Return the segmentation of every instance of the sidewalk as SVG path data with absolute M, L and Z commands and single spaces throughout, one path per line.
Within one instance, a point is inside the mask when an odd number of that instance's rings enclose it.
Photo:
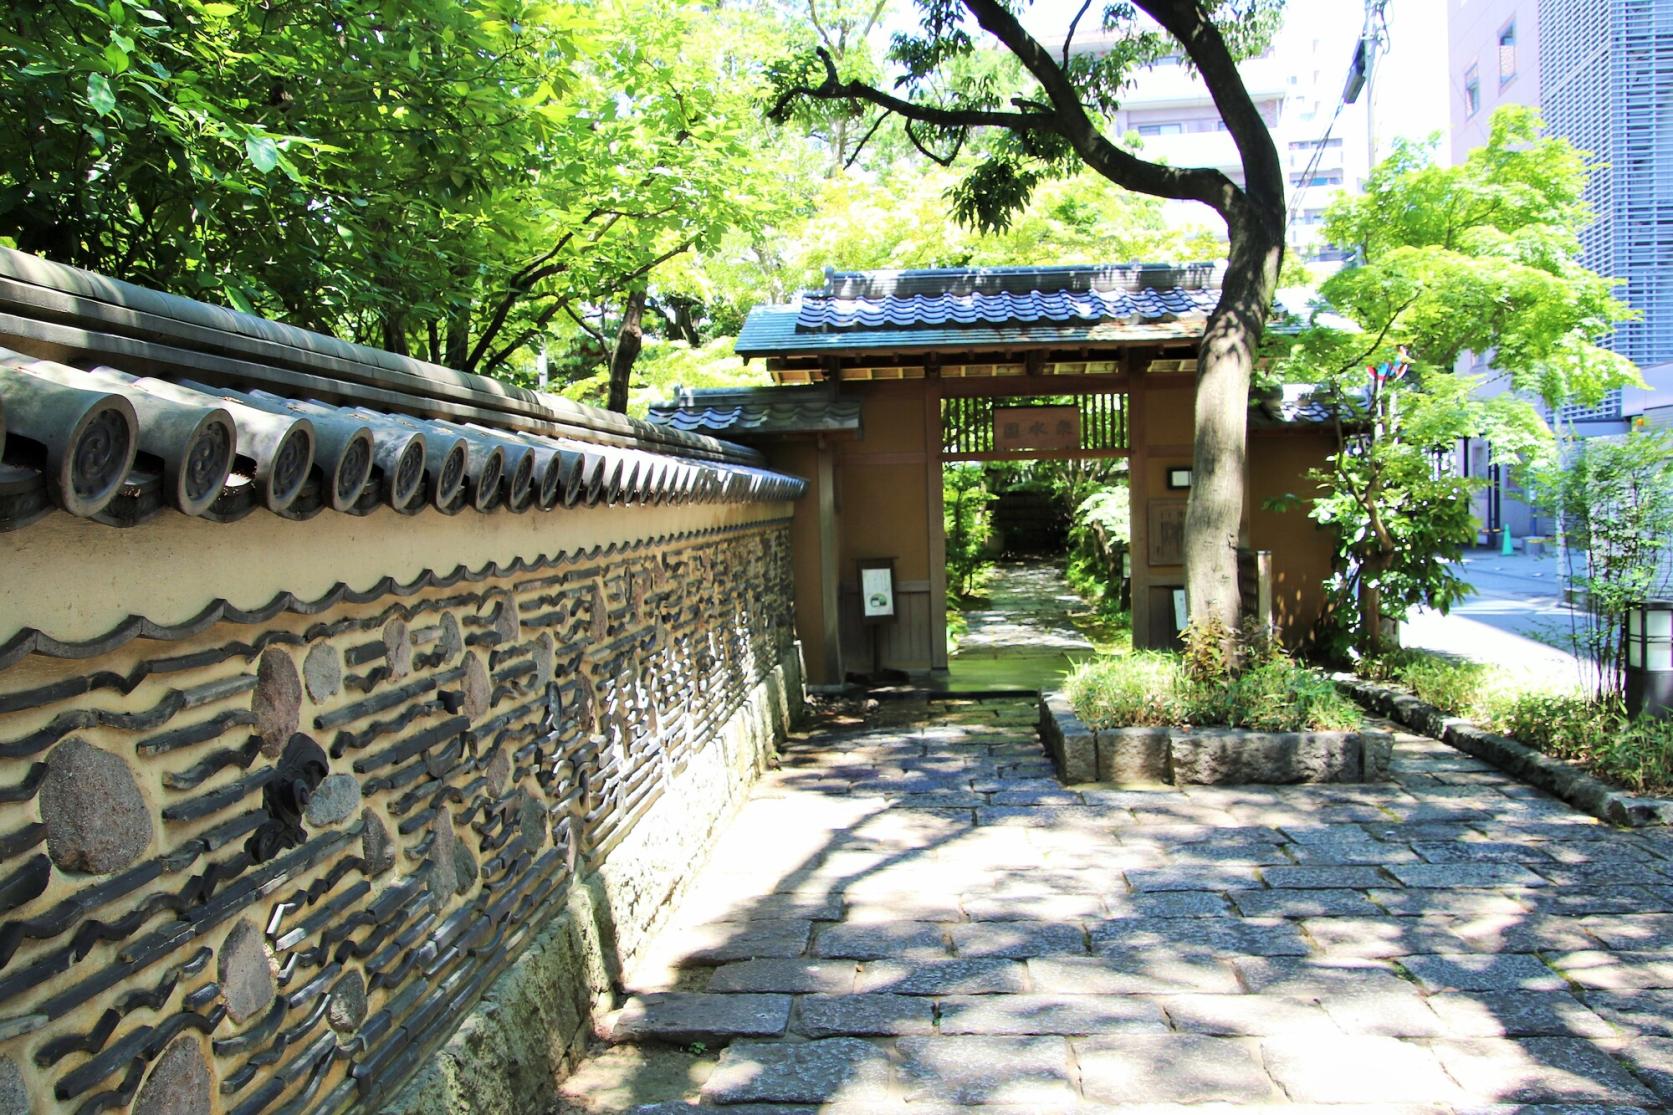
M 1507 556 L 1489 550 L 1472 550 L 1465 553 L 1459 573 L 1478 590 L 1445 615 L 1429 609 L 1416 609 L 1401 630 L 1402 645 L 1447 652 L 1495 665 L 1532 685 L 1571 689 L 1580 683 L 1579 666 L 1574 656 L 1561 648 L 1575 616 L 1562 596 L 1564 582 L 1558 556 L 1553 551 L 1534 559 L 1520 552 Z
M 1406 1115 L 1560 1110 L 1501 1105 L 1586 1103 L 1589 1115 L 1662 1112 L 1673 1097 L 1673 838 L 1606 827 L 1446 746 L 1402 733 L 1396 739 L 1395 782 L 1371 785 L 1124 789 L 1058 784 L 1034 734 L 1032 701 L 883 703 L 868 726 L 816 732 L 790 746 L 719 843 L 652 952 L 626 979 L 626 1005 L 606 1023 L 610 1042 L 563 1084 L 564 1113 L 834 1112 L 842 1115 L 1179 1111 L 1173 1104 L 1253 1104 L 1313 1115 L 1346 1110 Z

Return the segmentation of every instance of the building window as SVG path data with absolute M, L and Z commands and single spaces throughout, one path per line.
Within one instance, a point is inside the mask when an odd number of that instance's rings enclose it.
M 1297 188 L 1306 187 L 1341 185 L 1343 181 L 1343 175 L 1341 170 L 1317 171 L 1309 177 L 1302 173 L 1292 174 L 1291 179 L 1292 186 Z
M 1297 141 L 1290 141 L 1289 148 L 1293 151 L 1310 151 L 1322 148 L 1327 149 L 1337 149 L 1342 147 L 1343 141 L 1339 138 L 1330 138 L 1328 139 L 1321 139 Z
M 1465 71 L 1464 82 L 1464 97 L 1466 109 L 1466 119 L 1471 118 L 1479 112 L 1481 107 L 1481 99 L 1479 75 L 1477 66 L 1472 65 Z
M 1139 125 L 1137 131 L 1140 136 L 1154 136 L 1182 134 L 1183 128 L 1181 123 L 1166 123 Z
M 1516 75 L 1516 55 L 1515 26 L 1513 21 L 1501 30 L 1498 37 L 1498 78 L 1501 86 L 1511 81 Z

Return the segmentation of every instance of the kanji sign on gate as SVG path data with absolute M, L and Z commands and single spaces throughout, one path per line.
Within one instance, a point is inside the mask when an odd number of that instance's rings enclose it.
M 993 410 L 993 446 L 995 450 L 1070 450 L 1080 448 L 1081 429 L 1079 407 L 1070 405 L 1012 407 L 996 406 Z

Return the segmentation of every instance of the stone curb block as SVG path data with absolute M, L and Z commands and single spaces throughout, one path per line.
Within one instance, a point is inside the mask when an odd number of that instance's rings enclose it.
M 1340 690 L 1374 713 L 1389 717 L 1418 732 L 1446 743 L 1564 801 L 1601 820 L 1631 828 L 1673 824 L 1673 799 L 1648 797 L 1617 790 L 1578 767 L 1512 739 L 1488 731 L 1463 718 L 1450 717 L 1412 695 L 1346 675 L 1337 675 L 1334 679 Z
M 1099 782 L 1166 784 L 1276 784 L 1381 781 L 1391 777 L 1393 735 L 1385 732 L 1268 732 L 1216 727 L 1177 729 L 1162 727 L 1132 727 L 1092 730 L 1077 717 L 1061 691 L 1041 694 L 1040 732 L 1061 780 L 1066 783 Z

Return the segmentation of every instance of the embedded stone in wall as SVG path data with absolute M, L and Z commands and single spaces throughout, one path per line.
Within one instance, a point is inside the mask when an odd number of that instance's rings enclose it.
M 118 757 L 75 737 L 59 743 L 48 759 L 48 769 L 39 797 L 49 856 L 61 870 L 105 874 L 130 866 L 146 852 L 154 835 L 150 811 L 128 766 Z
M 492 619 L 492 627 L 498 638 L 498 646 L 508 646 L 518 641 L 521 635 L 521 626 L 514 599 L 504 595 L 497 606 Z
M 210 1073 L 199 1042 L 194 1036 L 187 1034 L 178 1037 L 167 1047 L 152 1068 L 131 1110 L 131 1115 L 210 1115 L 212 1109 Z
M 441 662 L 445 663 L 458 655 L 463 645 L 462 634 L 457 620 L 451 612 L 443 612 L 440 618 L 440 634 L 437 647 Z
M 365 861 L 367 874 L 380 874 L 393 866 L 395 862 L 395 850 L 386 827 L 380 818 L 369 809 L 362 811 L 362 857 Z
M 492 693 L 492 683 L 481 657 L 473 653 L 466 657 L 463 681 L 463 700 L 461 712 L 472 721 L 480 719 L 490 708 Z
M 455 861 L 459 843 L 453 828 L 451 818 L 445 809 L 438 809 L 431 823 L 432 838 L 429 852 L 430 864 L 427 885 L 433 895 L 444 901 L 458 890 L 458 870 Z
M 330 1026 L 339 1032 L 354 1032 L 365 1017 L 368 1009 L 365 982 L 360 973 L 351 971 L 340 979 L 331 989 L 327 1017 Z
M 255 730 L 261 741 L 261 752 L 270 756 L 278 755 L 292 735 L 298 730 L 302 688 L 301 679 L 290 656 L 278 648 L 270 648 L 263 652 L 258 664 L 257 685 L 253 692 L 251 710 L 256 718 Z
M 522 792 L 518 808 L 518 820 L 521 837 L 526 848 L 533 854 L 537 854 L 544 848 L 548 834 L 546 809 L 531 795 Z
M 510 780 L 511 764 L 508 749 L 502 746 L 488 762 L 484 776 L 490 793 L 495 797 L 503 796 Z
M 479 867 L 466 842 L 461 838 L 455 837 L 455 847 L 452 859 L 454 869 L 456 894 L 464 894 L 474 885 L 479 875 Z
M 401 618 L 394 618 L 383 628 L 382 637 L 386 650 L 386 660 L 392 677 L 399 679 L 404 678 L 411 673 L 413 660 L 413 648 L 409 627 Z
M 348 818 L 361 805 L 361 792 L 358 782 L 351 774 L 337 774 L 326 777 L 313 791 L 306 808 L 305 819 L 310 826 L 322 827 L 336 824 Z
M 550 634 L 542 633 L 535 641 L 532 648 L 532 658 L 535 670 L 534 684 L 538 687 L 544 687 L 550 683 L 554 674 L 555 658 L 555 645 Z
M 324 701 L 337 693 L 341 687 L 343 673 L 341 653 L 329 643 L 321 642 L 313 646 L 304 659 L 303 674 L 309 696 L 316 702 Z
M 28 1088 L 16 1063 L 9 1058 L 0 1058 L 0 1115 L 31 1115 L 31 1102 Z
M 259 931 L 247 921 L 239 921 L 228 934 L 220 950 L 218 960 L 218 980 L 221 986 L 229 1015 L 235 1023 L 242 1023 L 261 1014 L 271 1003 L 275 994 L 275 985 L 268 953 Z

